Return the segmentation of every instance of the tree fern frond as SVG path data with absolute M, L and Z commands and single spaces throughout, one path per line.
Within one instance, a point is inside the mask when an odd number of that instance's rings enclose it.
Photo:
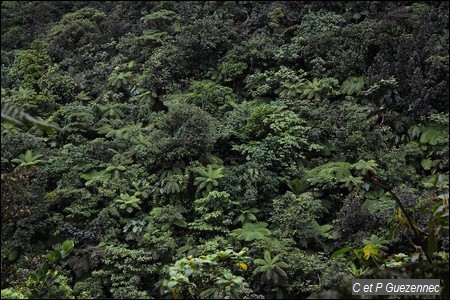
M 36 125 L 40 128 L 50 133 L 52 129 L 60 129 L 56 126 L 42 121 L 35 118 L 29 114 L 25 112 L 11 104 L 2 102 L 1 105 L 1 118 L 2 122 L 7 121 L 13 123 L 17 125 L 23 125 L 28 122 Z

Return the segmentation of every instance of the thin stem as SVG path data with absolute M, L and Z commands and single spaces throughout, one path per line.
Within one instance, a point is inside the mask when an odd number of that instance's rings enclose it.
M 405 209 L 401 201 L 397 195 L 393 192 L 393 188 L 391 185 L 387 185 L 383 184 L 378 180 L 375 178 L 370 175 L 372 174 L 366 174 L 366 178 L 368 179 L 374 184 L 382 188 L 390 193 L 394 199 L 405 216 L 418 241 L 419 241 L 420 245 L 421 248 L 426 257 L 427 260 L 431 265 L 432 261 L 427 252 L 424 246 L 421 235 L 411 219 L 409 215 Z

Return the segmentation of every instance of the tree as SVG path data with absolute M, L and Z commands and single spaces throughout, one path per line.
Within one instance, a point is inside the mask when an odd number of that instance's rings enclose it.
M 121 72 L 117 73 L 115 72 L 111 74 L 111 75 L 108 79 L 109 85 L 117 90 L 126 90 L 130 85 L 130 79 L 132 75 L 132 72 Z
M 264 251 L 264 259 L 255 259 L 254 263 L 259 265 L 254 272 L 257 273 L 261 273 L 261 283 L 267 282 L 271 284 L 276 284 L 274 285 L 282 284 L 286 280 L 288 276 L 286 272 L 281 268 L 288 268 L 289 266 L 284 262 L 280 260 L 280 256 L 279 254 L 272 258 L 269 251 Z
M 20 157 L 10 160 L 13 162 L 18 163 L 20 167 L 28 166 L 38 164 L 44 161 L 39 159 L 39 158 L 43 157 L 43 155 L 37 154 L 33 154 L 32 150 L 28 150 L 25 152 L 26 153 L 19 156 Z
M 220 167 L 216 168 L 216 167 L 212 165 L 208 165 L 206 169 L 203 168 L 198 170 L 198 171 L 201 176 L 196 177 L 195 182 L 194 184 L 198 186 L 197 191 L 198 192 L 206 188 L 206 192 L 211 192 L 209 191 L 217 190 L 217 188 L 219 184 L 218 179 L 219 179 L 225 176 L 222 173 L 223 167 Z

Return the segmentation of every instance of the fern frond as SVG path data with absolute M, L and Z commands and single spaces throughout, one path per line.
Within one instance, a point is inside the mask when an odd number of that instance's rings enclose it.
M 2 102 L 1 105 L 1 122 L 7 121 L 13 123 L 17 125 L 23 125 L 27 122 L 34 124 L 46 131 L 50 129 L 59 129 L 57 126 L 41 121 L 11 104 Z

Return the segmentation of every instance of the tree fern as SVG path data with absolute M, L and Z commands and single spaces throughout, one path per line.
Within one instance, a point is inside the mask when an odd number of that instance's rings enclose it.
M 373 160 L 366 161 L 364 160 L 360 160 L 352 166 L 356 169 L 361 171 L 361 174 L 365 176 L 370 170 L 373 174 L 376 174 L 376 169 L 378 168 L 378 164 Z
M 219 184 L 218 179 L 219 179 L 225 176 L 222 173 L 223 167 L 216 168 L 212 165 L 208 165 L 206 170 L 203 168 L 198 170 L 198 171 L 201 176 L 197 177 L 194 184 L 198 185 L 197 192 L 198 192 L 206 188 L 206 191 L 209 192 L 215 189 L 216 189 Z
M 436 145 L 441 142 L 445 141 L 445 139 L 448 139 L 448 128 L 446 131 L 444 128 L 440 128 L 432 126 L 424 128 L 420 137 L 420 143 L 425 144 Z
M 26 166 L 38 164 L 44 161 L 39 159 L 40 158 L 44 155 L 35 154 L 30 150 L 26 150 L 25 154 L 20 155 L 19 157 L 11 160 L 11 161 L 19 164 L 19 166 Z
M 269 251 L 264 251 L 264 259 L 255 259 L 255 264 L 259 265 L 254 272 L 257 273 L 262 273 L 261 278 L 262 283 L 266 282 L 270 282 L 278 285 L 280 282 L 288 277 L 287 273 L 281 268 L 288 268 L 288 265 L 284 262 L 280 260 L 280 255 L 276 255 L 276 256 L 272 258 Z
M 122 119 L 125 115 L 121 109 L 115 104 L 105 104 L 107 105 L 103 105 L 100 109 L 102 116 L 102 118 L 113 119 Z
M 233 221 L 233 224 L 238 224 L 236 223 L 240 222 L 243 224 L 249 223 L 257 220 L 257 218 L 254 214 L 259 212 L 260 211 L 256 208 L 248 208 L 250 209 L 242 210 L 240 215 Z
M 124 73 L 125 72 L 122 72 L 118 73 L 113 73 L 108 79 L 109 85 L 119 90 L 120 89 L 125 89 L 129 86 L 130 82 L 130 77 L 132 76 L 132 72 L 128 72 Z
M 2 123 L 6 121 L 19 125 L 23 125 L 28 122 L 36 125 L 40 128 L 46 131 L 49 131 L 49 129 L 60 129 L 56 126 L 37 119 L 27 113 L 16 107 L 11 104 L 2 102 L 1 105 L 1 119 Z
M 351 95 L 360 91 L 361 91 L 364 86 L 364 78 L 362 77 L 348 77 L 342 84 L 340 89 L 339 91 L 343 94 Z
M 349 177 L 351 174 L 350 169 L 352 165 L 347 162 L 331 162 L 316 167 L 316 168 L 307 171 L 307 181 L 313 184 L 331 182 L 339 182 L 344 179 Z
M 123 194 L 121 194 L 119 199 L 115 199 L 114 202 L 117 203 L 120 209 L 125 210 L 129 213 L 132 213 L 134 209 L 142 210 L 141 209 L 139 205 L 140 203 L 141 205 L 141 200 L 134 195 L 131 196 L 127 193 Z
M 264 222 L 259 222 L 255 223 L 245 223 L 242 228 L 234 229 L 232 235 L 234 236 L 239 240 L 250 241 L 263 239 L 271 234 L 270 230 L 266 228 L 268 224 Z

